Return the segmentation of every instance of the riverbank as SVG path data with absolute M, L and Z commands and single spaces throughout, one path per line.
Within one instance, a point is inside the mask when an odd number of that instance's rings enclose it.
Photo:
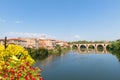
M 34 60 L 36 60 L 40 59 L 41 60 L 46 58 L 51 55 L 61 55 L 61 53 L 64 53 L 70 50 L 70 48 L 69 47 L 63 48 L 58 45 L 58 47 L 57 45 L 55 49 L 49 49 L 41 48 L 37 49 L 31 48 L 27 48 L 28 51 L 31 56 Z
M 120 40 L 115 40 L 117 41 L 113 41 L 109 46 L 109 52 L 110 52 L 117 57 L 120 62 Z

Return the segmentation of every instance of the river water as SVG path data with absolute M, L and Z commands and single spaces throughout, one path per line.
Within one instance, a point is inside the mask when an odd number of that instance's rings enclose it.
M 61 54 L 60 56 L 56 56 L 54 55 L 50 56 L 47 58 L 43 60 L 37 60 L 36 64 L 34 64 L 38 67 L 41 67 L 42 69 L 42 75 L 44 79 L 45 80 L 120 80 L 120 63 L 117 58 L 113 55 L 109 53 L 91 53 L 93 52 L 85 53 L 71 52 L 73 51 L 69 52 L 65 54 Z

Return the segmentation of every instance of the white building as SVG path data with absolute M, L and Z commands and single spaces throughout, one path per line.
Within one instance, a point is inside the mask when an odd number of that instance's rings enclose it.
M 12 39 L 8 39 L 7 42 L 9 44 L 14 44 L 24 46 L 22 47 L 27 47 L 27 42 L 24 40 L 23 40 L 16 38 L 10 38 Z
M 4 43 L 4 39 L 0 39 L 0 45 L 3 45 Z

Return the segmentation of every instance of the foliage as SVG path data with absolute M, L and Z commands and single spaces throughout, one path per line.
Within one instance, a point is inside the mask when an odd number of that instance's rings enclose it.
M 49 49 L 51 50 L 48 50 L 48 54 L 50 55 L 54 54 L 54 50 L 53 49 Z
M 78 49 L 79 48 L 75 45 L 73 45 L 72 48 L 74 50 Z
M 109 48 L 113 51 L 120 51 L 120 41 L 118 40 L 113 42 L 112 42 L 109 47 L 111 47 Z
M 32 57 L 34 60 L 40 59 L 38 60 L 44 59 L 50 55 L 59 55 L 64 52 L 68 51 L 70 48 L 70 47 L 63 48 L 59 45 L 56 45 L 55 49 L 49 49 L 41 48 L 37 49 L 31 48 L 27 48 L 27 49 L 29 53 Z
M 63 51 L 62 50 L 60 45 L 56 45 L 55 49 L 56 49 L 58 54 L 59 54 Z
M 115 40 L 117 41 L 113 41 L 109 46 L 109 50 L 112 54 L 116 55 L 120 62 L 120 40 Z
M 36 55 L 35 57 L 39 59 L 43 59 L 47 57 L 48 57 L 49 54 L 47 49 L 43 48 L 39 48 L 39 49 L 35 51 Z
M 80 40 L 80 41 L 68 42 L 68 44 L 81 44 L 94 43 L 106 43 L 106 41 L 92 41 Z M 108 43 L 108 42 L 107 41 L 107 43 Z
M 18 79 L 16 80 L 22 80 L 20 79 L 24 80 L 24 79 L 28 80 L 32 79 L 30 80 L 40 80 L 38 79 L 42 80 L 42 78 L 39 74 L 40 71 L 42 71 L 37 68 L 33 68 L 32 66 L 34 63 L 35 62 L 28 53 L 29 52 L 22 47 L 17 45 L 11 44 L 9 45 L 8 45 L 6 49 L 5 49 L 3 45 L 0 46 L 0 72 L 1 70 L 0 75 L 0 79 L 3 80 L 14 80 Z
M 35 54 L 36 50 L 37 49 L 31 48 L 26 48 L 26 49 L 31 57 L 35 60 L 36 52 Z
M 41 49 L 38 49 L 36 53 L 41 56 L 48 56 L 48 50 L 44 48 L 39 48 Z
M 94 48 L 94 46 L 90 45 L 89 48 L 91 50 L 95 49 Z
M 48 50 L 44 48 L 35 49 L 33 48 L 27 48 L 27 49 L 29 53 L 35 61 L 37 59 L 42 59 L 46 58 L 49 54 Z

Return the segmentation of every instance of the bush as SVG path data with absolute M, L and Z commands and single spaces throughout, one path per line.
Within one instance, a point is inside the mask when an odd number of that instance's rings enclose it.
M 119 60 L 120 62 L 120 40 L 116 40 L 118 41 L 114 41 L 110 44 L 109 49 L 109 50 L 112 54 L 116 55 L 116 56 Z
M 120 53 L 120 41 L 115 41 L 110 44 L 110 49 L 113 51 L 119 51 Z

